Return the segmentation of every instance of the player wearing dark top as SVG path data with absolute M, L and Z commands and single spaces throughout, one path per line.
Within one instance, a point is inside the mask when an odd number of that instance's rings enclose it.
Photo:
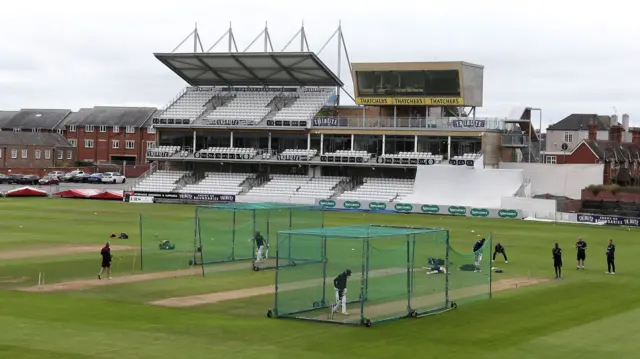
M 608 268 L 606 273 L 609 274 L 615 274 L 615 253 L 616 247 L 613 243 L 613 240 L 610 239 L 606 250 L 607 264 Z
M 552 249 L 552 253 L 556 278 L 556 279 L 560 279 L 562 278 L 561 274 L 562 262 L 562 251 L 558 244 L 559 243 L 555 243 L 555 247 Z
M 586 258 L 586 254 L 587 244 L 580 236 L 577 243 L 576 242 L 577 256 L 577 269 L 584 269 L 584 263 Z
M 494 263 L 497 255 L 498 254 L 502 254 L 506 263 L 508 263 L 508 261 L 505 249 L 504 248 L 501 244 L 502 243 L 496 243 L 494 251 L 492 260 Z
M 101 264 L 101 269 L 98 276 L 99 279 L 102 279 L 102 275 L 106 267 L 107 271 L 108 279 L 111 279 L 111 265 L 112 257 L 111 253 L 110 244 L 108 241 L 105 245 L 101 250 L 102 263 Z
M 256 261 L 262 261 L 263 259 L 263 255 L 264 247 L 266 242 L 264 238 L 260 233 L 261 232 L 256 232 L 254 237 L 253 240 L 255 241 L 256 249 Z
M 332 312 L 336 312 L 340 306 L 342 310 L 342 314 L 347 315 L 346 308 L 347 279 L 351 276 L 351 269 L 347 269 L 336 277 L 335 277 L 333 282 L 336 299 L 336 303 L 332 308 Z

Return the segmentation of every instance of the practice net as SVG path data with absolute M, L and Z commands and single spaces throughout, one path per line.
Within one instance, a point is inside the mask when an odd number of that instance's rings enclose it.
M 490 297 L 490 258 L 476 262 L 474 254 L 459 254 L 449 246 L 449 230 L 437 228 L 418 228 L 369 225 L 281 231 L 278 235 L 276 257 L 276 277 L 274 307 L 266 313 L 270 316 L 349 324 L 363 324 L 368 326 L 374 323 L 408 317 L 418 317 L 455 308 L 460 301 Z M 352 272 L 347 287 L 345 309 L 348 315 L 343 314 L 342 300 L 338 298 L 334 286 L 334 277 L 348 269 Z M 291 252 L 315 253 L 319 248 L 322 255 L 321 260 L 308 261 L 305 265 L 289 266 L 287 260 Z M 280 266 L 281 252 L 285 264 Z M 490 237 L 483 248 L 490 246 Z
M 303 205 L 268 203 L 231 203 L 208 206 L 198 206 L 196 210 L 196 227 L 195 250 L 193 256 L 194 263 L 208 264 L 233 261 L 252 260 L 254 270 L 275 268 L 275 258 L 269 252 L 272 242 L 276 240 L 278 231 L 295 230 L 305 228 L 322 228 L 324 224 L 324 213 L 319 207 Z M 317 248 L 316 253 L 305 253 L 302 248 L 293 248 L 283 249 L 281 261 L 281 265 L 292 265 L 310 260 L 321 260 L 321 248 Z M 254 238 L 258 232 L 267 241 L 262 253 L 262 260 L 256 261 L 257 250 Z
M 140 215 L 140 269 L 146 271 L 153 271 L 183 269 L 193 265 L 194 241 L 194 236 L 195 222 L 193 218 L 152 216 Z

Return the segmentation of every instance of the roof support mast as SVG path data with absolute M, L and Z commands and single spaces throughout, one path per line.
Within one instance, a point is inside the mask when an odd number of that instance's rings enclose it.
M 342 54 L 343 49 L 344 51 L 347 62 L 349 66 L 349 75 L 352 76 L 353 72 L 352 73 L 351 63 L 346 45 L 344 38 L 340 20 L 338 27 L 316 54 L 319 56 L 332 40 L 337 36 L 338 42 L 338 52 L 337 67 L 337 71 L 336 75 L 340 78 L 341 76 Z M 337 104 L 340 105 L 340 89 L 350 98 L 355 102 L 355 98 L 350 94 L 343 88 L 337 87 Z

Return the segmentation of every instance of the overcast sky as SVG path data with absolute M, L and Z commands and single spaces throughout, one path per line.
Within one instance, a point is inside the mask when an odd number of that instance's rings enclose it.
M 304 19 L 311 51 L 318 51 L 341 21 L 351 62 L 460 60 L 485 65 L 484 107 L 478 110 L 479 115 L 506 117 L 514 107 L 527 106 L 542 107 L 544 123 L 555 122 L 572 113 L 612 114 L 615 106 L 619 114 L 630 113 L 632 125 L 640 125 L 640 52 L 637 40 L 640 28 L 632 1 L 610 0 L 606 2 L 563 0 L 522 1 L 518 0 L 379 1 L 343 0 L 337 1 L 251 0 L 233 1 L 211 0 L 136 0 L 120 1 L 25 0 L 4 2 L 0 14 L 0 109 L 9 110 L 24 108 L 78 108 L 98 105 L 163 106 L 185 86 L 184 82 L 151 55 L 155 52 L 169 52 L 198 24 L 204 47 L 208 47 L 225 32 L 231 21 L 241 51 L 261 30 L 267 20 L 275 48 L 279 51 L 295 33 Z M 335 40 L 319 57 L 337 73 L 337 45 Z M 340 75 L 351 93 L 353 83 L 344 64 Z M 213 51 L 226 51 L 224 45 Z M 262 51 L 259 44 L 253 50 Z

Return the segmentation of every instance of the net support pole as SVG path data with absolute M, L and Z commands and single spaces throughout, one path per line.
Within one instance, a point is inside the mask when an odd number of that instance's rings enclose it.
M 450 303 L 449 294 L 449 278 L 451 270 L 450 265 L 449 255 L 450 253 L 450 244 L 449 231 L 446 231 L 446 241 L 445 266 L 446 270 L 445 277 L 445 303 L 446 307 L 449 307 L 449 301 Z
M 489 297 L 491 300 L 492 296 L 492 273 L 493 271 L 490 265 L 489 272 Z M 489 254 L 491 254 L 492 244 L 492 233 L 490 233 L 489 236 L 489 247 L 488 245 L 489 250 Z
M 232 221 L 232 241 L 231 256 L 231 260 L 235 260 L 235 253 L 236 233 L 236 211 L 234 208 L 233 212 Z
M 139 227 L 140 247 L 140 270 L 143 271 L 143 217 L 141 213 L 139 216 Z
M 291 242 L 290 237 L 289 235 L 288 246 L 288 264 L 291 265 L 293 261 L 293 256 L 291 252 Z M 293 211 L 291 207 L 289 207 L 289 223 L 288 230 L 291 230 L 292 228 L 292 213 Z
M 193 246 L 194 246 L 192 263 L 195 266 L 197 262 L 196 257 L 197 259 L 198 247 L 198 238 L 199 216 L 199 207 L 197 206 L 195 207 L 194 222 L 194 231 Z
M 200 246 L 200 255 L 201 265 L 204 271 L 205 260 L 204 259 L 204 250 L 202 242 L 202 238 L 200 222 L 198 220 L 198 225 L 196 229 L 197 230 L 198 244 L 199 248 Z
M 360 312 L 361 320 L 365 319 L 364 315 L 365 315 L 364 305 L 365 299 L 367 295 L 368 279 L 367 271 L 368 269 L 369 255 L 369 238 L 363 240 L 363 244 L 362 253 L 363 257 L 361 261 L 361 282 L 360 305 Z
M 370 254 L 371 256 L 370 249 L 370 239 L 367 238 L 365 242 L 366 242 L 366 248 L 363 248 L 363 253 L 367 252 L 366 253 L 365 263 L 367 272 L 369 270 L 370 260 Z M 365 283 L 365 293 L 363 298 L 361 299 L 364 300 L 368 295 L 368 275 L 367 275 Z
M 270 217 L 271 209 L 267 210 L 266 230 L 267 239 L 267 243 L 269 243 L 270 239 Z M 290 241 L 290 234 L 288 240 Z M 276 236 L 277 238 L 277 233 Z M 277 239 L 276 240 L 277 242 Z
M 252 208 L 252 231 L 251 236 L 254 237 L 256 232 L 256 210 Z M 251 241 L 252 243 L 252 258 L 257 261 L 257 256 L 256 254 L 257 250 L 256 246 L 255 239 Z M 268 232 L 267 234 L 267 241 L 268 239 Z
M 321 302 L 322 306 L 323 306 L 327 304 L 326 291 L 327 269 L 326 247 L 326 236 L 322 236 L 324 237 L 321 237 L 321 242 L 323 246 L 322 254 L 323 272 L 323 281 L 322 300 Z
M 410 248 L 411 246 L 410 235 L 406 235 L 406 258 L 407 280 L 407 313 L 411 313 L 411 282 L 412 284 L 411 277 L 412 272 L 411 267 L 411 252 Z
M 275 278 L 274 299 L 274 307 L 273 311 L 276 316 L 278 315 L 278 301 L 279 273 L 279 249 L 277 245 L 276 250 L 276 259 Z M 279 242 L 278 238 L 276 241 Z M 290 234 L 287 235 L 290 237 Z

